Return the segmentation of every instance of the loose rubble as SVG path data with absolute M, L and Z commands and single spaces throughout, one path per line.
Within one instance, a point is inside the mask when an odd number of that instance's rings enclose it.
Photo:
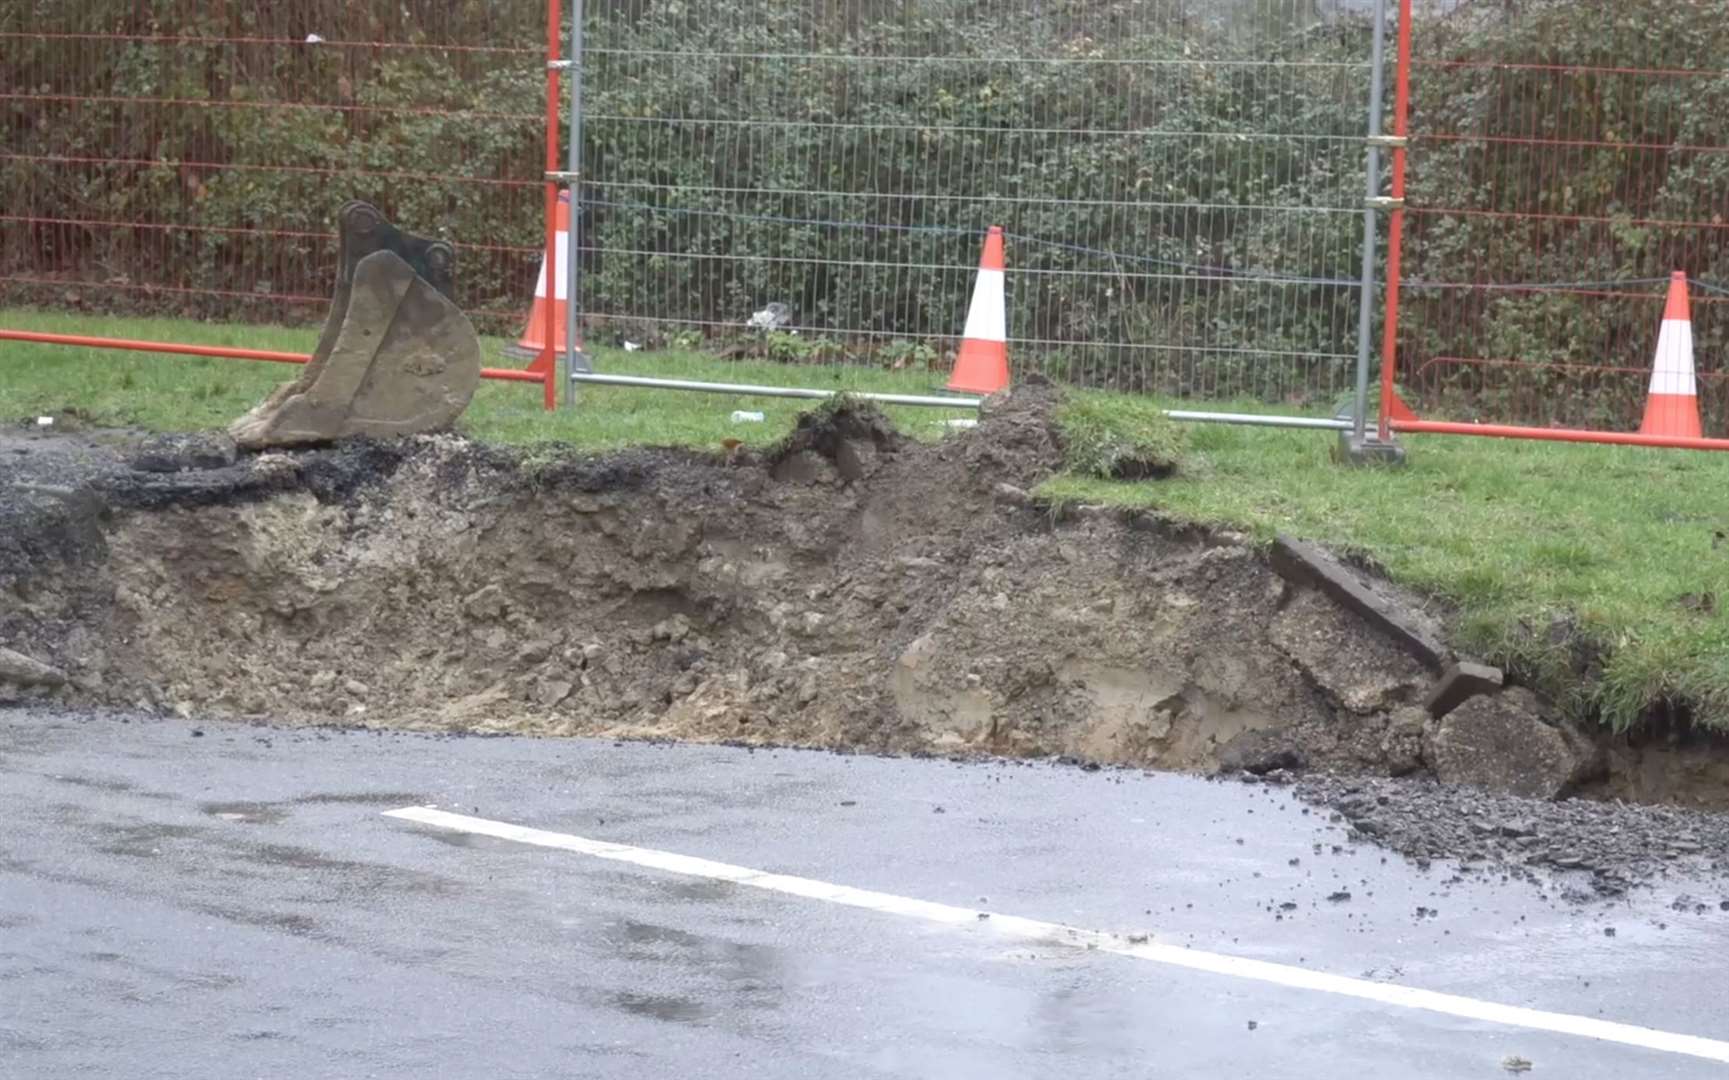
M 1538 882 L 1536 871 L 1577 871 L 1579 881 L 1569 894 L 1574 900 L 1616 895 L 1677 870 L 1729 874 L 1729 814 L 1576 799 L 1554 802 L 1437 783 L 1314 775 L 1298 780 L 1293 789 L 1301 799 L 1333 811 L 1356 839 L 1384 846 L 1422 864 L 1457 859 L 1460 873 L 1519 877 Z M 1689 898 L 1684 905 L 1701 913 L 1729 904 L 1726 896 Z

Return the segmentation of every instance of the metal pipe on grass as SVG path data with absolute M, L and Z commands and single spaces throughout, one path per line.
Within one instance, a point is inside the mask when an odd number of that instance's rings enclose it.
M 0 340 L 12 340 L 32 343 L 147 352 L 165 354 L 303 364 L 310 362 L 310 354 L 220 346 L 209 346 L 153 341 L 0 329 Z M 543 384 L 545 380 L 539 373 L 509 369 L 481 368 L 482 379 Z
M 1355 421 L 1339 418 L 1319 418 L 1264 414 L 1223 413 L 1182 410 L 1164 410 L 1163 415 L 1170 420 L 1182 422 L 1212 423 L 1294 429 L 1348 431 L 1353 429 Z
M 637 376 L 601 374 L 590 372 L 572 372 L 569 379 L 573 382 L 607 386 L 673 390 L 720 394 L 821 400 L 844 394 L 848 396 L 884 404 L 940 408 L 977 409 L 981 403 L 980 398 L 911 395 L 857 391 L 838 391 L 804 388 L 707 382 Z

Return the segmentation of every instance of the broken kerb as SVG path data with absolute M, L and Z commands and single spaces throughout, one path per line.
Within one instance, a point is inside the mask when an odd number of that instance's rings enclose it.
M 230 434 L 241 449 L 309 445 L 357 435 L 390 436 L 443 430 L 451 426 L 469 405 L 480 378 L 481 348 L 472 323 L 450 299 L 454 276 L 454 250 L 449 243 L 413 236 L 394 227 L 371 205 L 353 200 L 340 213 L 341 256 L 336 290 L 318 346 L 304 371 L 230 426 Z

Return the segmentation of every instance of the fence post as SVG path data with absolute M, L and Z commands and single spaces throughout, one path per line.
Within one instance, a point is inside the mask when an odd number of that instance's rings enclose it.
M 1403 452 L 1388 440 L 1369 437 L 1367 427 L 1368 388 L 1376 277 L 1377 215 L 1392 202 L 1380 195 L 1380 150 L 1385 141 L 1382 131 L 1387 0 L 1375 0 L 1370 79 L 1363 239 L 1356 378 L 1351 432 L 1342 442 L 1343 459 L 1352 463 L 1402 460 Z
M 567 64 L 559 59 L 560 0 L 547 0 L 547 50 L 546 140 L 544 184 L 545 192 L 545 242 L 544 267 L 547 294 L 543 350 L 529 370 L 540 368 L 545 381 L 544 406 L 547 410 L 555 409 L 557 364 L 556 343 L 557 275 L 558 259 L 556 227 L 558 200 L 558 107 L 559 73 Z
M 577 383 L 569 377 L 579 372 L 592 372 L 593 368 L 580 344 L 578 333 L 580 302 L 580 273 L 578 236 L 581 222 L 582 192 L 582 146 L 583 58 L 584 0 L 572 0 L 569 63 L 568 69 L 570 112 L 567 131 L 568 150 L 567 155 L 568 189 L 570 199 L 569 226 L 566 234 L 567 276 L 565 372 L 567 376 L 564 398 L 566 408 L 575 408 L 577 396 Z
M 1400 0 L 1392 154 L 1391 196 L 1393 207 L 1389 223 L 1386 294 L 1383 336 L 1378 438 L 1385 443 L 1392 438 L 1390 424 L 1395 398 L 1395 382 L 1402 275 L 1402 250 L 1409 122 L 1410 79 L 1412 58 L 1413 0 Z

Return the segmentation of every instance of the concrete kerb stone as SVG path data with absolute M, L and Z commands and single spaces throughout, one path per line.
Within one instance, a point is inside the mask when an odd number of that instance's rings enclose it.
M 1505 684 L 1504 674 L 1499 668 L 1471 662 L 1458 662 L 1447 667 L 1424 701 L 1424 707 L 1433 718 L 1440 719 L 1471 698 L 1484 694 L 1498 693 Z
M 9 683 L 23 687 L 40 686 L 57 687 L 66 683 L 66 676 L 58 669 L 10 649 L 0 647 L 0 683 Z

